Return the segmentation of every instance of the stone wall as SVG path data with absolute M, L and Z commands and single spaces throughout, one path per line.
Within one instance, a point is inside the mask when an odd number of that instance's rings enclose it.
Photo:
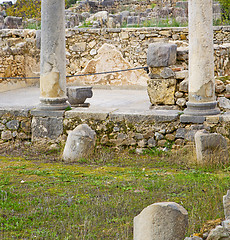
M 195 141 L 194 136 L 197 130 L 205 129 L 210 132 L 217 132 L 230 139 L 230 119 L 229 115 L 222 115 L 206 117 L 206 121 L 202 124 L 181 123 L 179 118 L 181 113 L 177 111 L 169 111 L 165 110 L 136 113 L 113 112 L 99 111 L 96 113 L 76 109 L 72 111 L 59 112 L 57 117 L 56 112 L 51 112 L 46 116 L 40 116 L 35 111 L 21 110 L 0 110 L 0 143 L 7 141 L 24 141 L 39 140 L 36 136 L 40 136 L 40 138 L 45 144 L 63 141 L 64 144 L 69 131 L 73 129 L 80 124 L 87 123 L 92 129 L 96 131 L 97 137 L 97 147 L 106 146 L 116 148 L 143 149 L 155 147 L 161 147 L 166 150 L 172 147 L 177 148 Z M 47 138 L 49 134 L 50 138 Z
M 183 70 L 187 70 L 188 58 L 188 28 L 129 28 L 125 29 L 66 29 L 67 76 L 80 73 L 87 65 L 89 61 L 97 58 L 98 50 L 106 43 L 115 46 L 118 51 L 120 51 L 123 57 L 132 67 L 141 66 L 146 66 L 146 59 L 148 44 L 154 42 L 175 42 L 178 46 L 178 66 Z M 39 37 L 35 30 L 0 30 L 0 77 L 18 77 L 39 76 L 39 62 L 40 54 L 39 45 L 40 41 Z M 214 27 L 215 59 L 215 71 L 216 75 L 229 75 L 229 61 L 230 27 Z M 39 82 L 39 80 L 24 80 L 18 81 L 14 80 L 0 79 L 0 91 L 21 87 Z M 73 83 L 78 81 L 78 77 L 74 79 L 70 79 Z M 105 75 L 105 79 L 109 76 Z
M 30 140 L 31 138 L 31 120 L 30 111 L 26 110 L 0 110 L 0 143 L 4 142 L 5 141 L 22 140 Z

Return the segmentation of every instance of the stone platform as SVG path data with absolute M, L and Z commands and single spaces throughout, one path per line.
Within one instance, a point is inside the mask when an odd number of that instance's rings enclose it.
M 93 97 L 85 101 L 90 103 L 90 108 L 74 108 L 68 111 L 39 111 L 35 109 L 39 102 L 39 88 L 26 88 L 0 93 L 0 141 L 22 140 L 29 141 L 45 140 L 45 144 L 49 140 L 56 142 L 65 140 L 68 133 L 80 124 L 85 123 L 89 125 L 97 134 L 97 144 L 115 147 L 143 148 L 150 147 L 164 147 L 172 143 L 177 146 L 182 146 L 188 142 L 194 141 L 194 136 L 197 130 L 204 129 L 211 132 L 215 131 L 227 137 L 229 136 L 230 114 L 227 113 L 214 116 L 209 116 L 204 118 L 202 123 L 198 122 L 181 122 L 180 118 L 184 114 L 180 111 L 160 108 L 156 109 L 151 109 L 149 100 L 146 89 L 93 89 Z

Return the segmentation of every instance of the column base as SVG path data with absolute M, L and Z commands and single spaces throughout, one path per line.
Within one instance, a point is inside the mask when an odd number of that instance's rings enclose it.
M 184 111 L 185 116 L 186 115 L 199 116 L 203 116 L 216 115 L 220 113 L 220 109 L 217 106 L 217 102 L 215 101 L 211 102 L 199 103 L 195 103 L 187 102 L 187 107 Z
M 187 107 L 184 111 L 184 114 L 180 116 L 180 121 L 183 123 L 202 123 L 206 120 L 206 116 L 215 115 L 221 114 L 220 113 L 220 111 L 218 107 L 217 108 L 217 103 L 215 100 L 214 102 L 198 103 L 193 103 L 189 102 L 187 103 Z
M 40 104 L 38 105 L 38 109 L 43 110 L 49 110 L 53 111 L 60 110 L 65 110 L 67 108 L 71 106 L 67 100 L 67 98 L 40 98 Z

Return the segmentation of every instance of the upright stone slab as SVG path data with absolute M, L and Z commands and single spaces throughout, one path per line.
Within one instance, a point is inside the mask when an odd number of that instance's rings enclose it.
M 67 102 L 66 91 L 66 66 L 65 43 L 65 0 L 43 0 L 41 6 L 41 53 L 40 88 L 40 109 L 63 110 L 68 106 Z
M 213 35 L 212 0 L 193 0 L 189 2 L 189 101 L 187 104 L 187 109 L 184 111 L 185 115 L 191 115 L 193 119 L 195 116 L 199 116 L 214 115 L 220 112 L 217 107 L 217 103 L 215 97 L 214 65 L 214 58 Z M 183 114 L 180 118 L 184 118 Z
M 82 124 L 77 127 L 72 131 L 69 133 L 64 150 L 63 155 L 63 160 L 66 162 L 75 162 L 80 159 L 83 158 L 90 156 L 93 152 L 95 144 L 96 137 L 96 133 L 86 124 Z
M 163 202 L 161 203 L 156 203 L 149 206 L 142 211 L 139 215 L 134 218 L 134 240 L 184 240 L 186 231 L 188 224 L 188 213 L 183 207 L 176 203 L 172 202 Z
M 197 160 L 199 164 L 210 164 L 227 163 L 229 158 L 228 155 L 227 142 L 225 138 L 220 134 L 216 133 L 208 133 L 201 130 L 202 131 L 197 131 L 195 135 L 195 140 L 196 148 Z

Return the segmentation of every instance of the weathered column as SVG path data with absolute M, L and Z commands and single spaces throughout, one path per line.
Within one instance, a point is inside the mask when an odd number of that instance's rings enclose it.
M 187 115 L 200 116 L 214 115 L 220 112 L 217 106 L 215 95 L 214 65 L 214 57 L 213 34 L 212 0 L 189 0 L 189 101 L 187 104 L 187 109 L 183 112 Z
M 64 20 L 65 0 L 43 0 L 41 4 L 42 12 L 41 16 L 42 20 L 41 27 L 41 48 L 40 91 L 40 109 L 55 110 L 63 110 L 68 106 L 67 102 L 66 91 L 66 66 L 65 43 L 65 29 Z

